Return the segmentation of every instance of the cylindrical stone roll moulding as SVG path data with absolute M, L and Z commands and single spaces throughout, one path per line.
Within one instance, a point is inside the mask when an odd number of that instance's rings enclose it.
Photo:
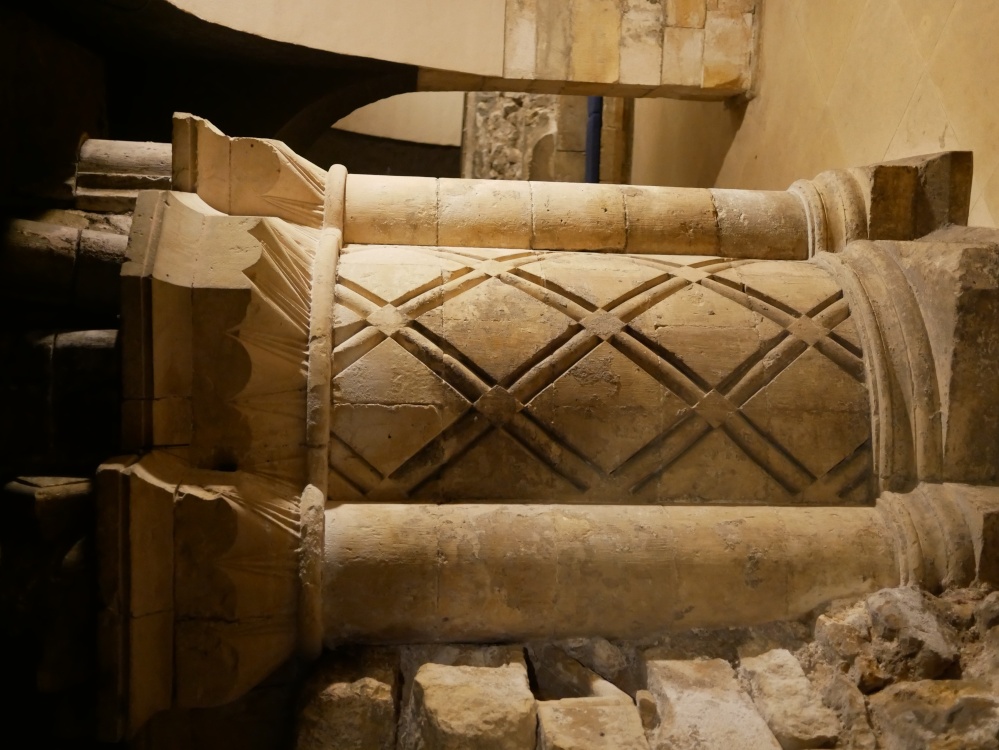
M 885 587 L 913 584 L 936 590 L 999 574 L 999 523 L 999 490 L 924 483 L 907 495 L 886 493 L 874 508 L 574 506 L 346 504 L 326 510 L 326 540 L 323 578 L 324 634 L 329 645 L 345 642 L 509 641 L 563 638 L 583 634 L 625 639 L 643 639 L 671 630 L 727 627 L 797 619 L 833 600 L 858 596 Z

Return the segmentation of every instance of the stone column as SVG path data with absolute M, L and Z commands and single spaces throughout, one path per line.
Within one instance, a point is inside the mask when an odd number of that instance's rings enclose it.
M 943 586 L 964 586 L 974 580 L 996 581 L 999 571 L 999 489 L 951 485 L 921 485 L 909 495 L 886 494 L 875 508 L 752 508 L 567 506 L 346 504 L 327 510 L 322 594 L 327 645 L 346 641 L 389 642 L 507 641 L 578 637 L 643 638 L 678 629 L 744 626 L 799 617 L 836 598 L 858 597 L 880 588 L 908 584 L 937 590 Z

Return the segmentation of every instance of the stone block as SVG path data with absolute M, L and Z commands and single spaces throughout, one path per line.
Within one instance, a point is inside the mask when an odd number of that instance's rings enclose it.
M 740 677 L 759 712 L 784 750 L 795 750 L 833 746 L 839 734 L 840 724 L 833 712 L 822 704 L 821 698 L 806 676 L 796 658 L 788 650 L 776 649 L 759 656 L 742 659 L 739 671 Z
M 304 705 L 298 717 L 296 750 L 326 750 L 334 747 L 340 750 L 394 750 L 396 737 L 396 697 L 399 685 L 398 654 L 395 650 L 362 648 L 355 650 L 346 649 L 327 654 L 319 664 L 315 675 L 309 680 L 303 695 Z
M 656 86 L 660 81 L 660 76 L 663 45 L 664 9 L 661 0 L 623 0 L 622 9 L 620 48 L 620 65 L 619 80 L 621 84 Z
M 559 96 L 556 102 L 556 116 L 557 122 L 556 151 L 572 151 L 585 152 L 588 115 L 588 101 L 586 97 L 578 96 Z
M 534 77 L 537 51 L 537 0 L 507 0 L 505 10 L 506 14 L 505 25 L 503 74 L 505 78 L 522 79 L 530 79 Z
M 999 364 L 999 331 L 992 323 L 999 314 L 999 234 L 993 231 L 990 236 L 951 241 L 884 243 L 890 246 L 919 302 L 931 349 L 940 399 L 944 480 L 974 484 L 994 484 L 999 477 L 999 402 L 993 398 L 982 399 L 979 394 L 988 393 L 994 387 L 992 376 Z
M 823 703 L 834 711 L 840 722 L 841 728 L 839 742 L 840 746 L 854 750 L 877 750 L 877 741 L 871 727 L 864 696 L 852 680 L 837 669 L 822 670 L 822 675 L 816 682 L 821 685 Z
M 346 181 L 344 243 L 417 245 L 426 246 L 437 244 L 438 181 L 432 178 L 418 177 L 393 177 L 389 179 L 374 175 L 362 175 L 350 174 Z
M 896 588 L 879 591 L 867 598 L 866 605 L 871 617 L 874 655 L 878 663 L 887 675 L 895 679 L 932 679 L 940 676 L 956 662 L 958 655 L 956 632 L 939 617 L 939 607 L 934 606 L 935 598 L 915 588 Z
M 528 652 L 538 686 L 537 691 L 540 698 L 549 701 L 564 698 L 587 697 L 599 697 L 631 704 L 631 698 L 618 688 L 568 655 L 560 648 L 553 645 L 535 644 L 528 647 Z
M 535 700 L 528 685 L 526 672 L 520 665 L 508 665 L 496 668 L 449 666 L 430 663 L 420 667 L 414 679 L 412 698 L 414 706 L 412 717 L 414 725 L 405 738 L 413 744 L 401 743 L 401 747 L 411 750 L 530 750 L 535 747 L 537 712 Z
M 702 28 L 671 27 L 665 28 L 663 37 L 660 78 L 660 84 L 665 85 L 700 87 L 702 78 L 705 36 Z
M 995 626 L 981 638 L 980 645 L 973 655 L 963 667 L 962 675 L 964 678 L 977 680 L 990 685 L 999 696 L 999 627 Z
M 572 40 L 572 5 L 561 0 L 537 0 L 537 43 L 535 77 L 542 80 L 564 81 L 569 79 L 571 49 L 573 45 Z
M 985 749 L 999 747 L 999 698 L 992 687 L 980 682 L 961 680 L 923 680 L 892 685 L 869 699 L 870 716 L 882 750 L 929 750 L 939 748 Z
M 538 702 L 538 750 L 648 750 L 648 745 L 638 711 L 632 703 L 603 698 L 569 698 L 560 700 Z
M 572 45 L 570 59 L 570 79 L 576 81 L 607 83 L 616 83 L 619 77 L 619 50 L 621 30 L 621 15 L 620 0 L 590 0 L 586 3 L 572 3 L 571 30 Z
M 718 238 L 715 209 L 710 191 L 705 189 L 681 189 L 662 187 L 629 186 L 623 189 L 628 224 L 626 249 L 627 253 L 650 253 L 661 254 L 679 252 L 701 255 L 712 255 L 718 253 Z
M 842 611 L 818 616 L 814 630 L 814 638 L 819 647 L 825 651 L 827 658 L 848 663 L 852 662 L 870 642 L 870 615 L 862 603 Z
M 725 13 L 727 12 L 708 12 L 704 27 L 704 63 L 701 85 L 704 89 L 723 89 L 738 93 L 748 86 L 751 75 L 750 67 L 752 59 L 753 27 L 753 14 Z
M 993 591 L 980 602 L 976 608 L 975 615 L 975 622 L 977 630 L 981 636 L 985 636 L 988 631 L 999 624 L 999 591 Z
M 623 649 L 604 638 L 595 637 L 572 639 L 558 644 L 566 653 L 604 678 L 616 684 L 624 677 L 631 664 L 628 653 Z
M 534 183 L 533 188 L 533 248 L 540 249 L 580 250 L 623 250 L 625 245 L 625 220 L 624 205 L 620 189 L 614 186 L 556 183 Z
M 720 748 L 746 747 L 756 750 L 777 750 L 781 747 L 764 720 L 756 711 L 750 698 L 740 686 L 730 665 L 721 659 L 685 661 L 650 660 L 646 664 L 649 691 L 656 697 L 661 724 L 649 737 L 651 750 L 666 750 L 691 747 Z
M 706 20 L 707 0 L 666 0 L 666 24 L 671 27 L 698 28 L 704 28 Z
M 526 248 L 530 246 L 531 230 L 531 198 L 528 183 L 496 180 L 462 180 L 440 179 L 439 192 L 439 220 L 438 243 L 443 246 L 510 248 Z

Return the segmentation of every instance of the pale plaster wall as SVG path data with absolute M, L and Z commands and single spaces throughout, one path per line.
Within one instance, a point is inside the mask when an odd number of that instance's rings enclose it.
M 206 21 L 271 39 L 339 53 L 488 76 L 502 76 L 504 47 L 505 0 L 324 0 L 169 0 L 173 5 Z
M 360 134 L 436 145 L 461 146 L 463 111 L 465 94 L 461 92 L 415 92 L 395 96 L 380 100 L 359 109 L 334 124 L 335 128 Z
M 738 114 L 723 104 L 661 100 L 636 102 L 632 181 L 651 184 L 783 189 L 799 178 L 809 178 L 826 169 L 849 167 L 952 149 L 973 150 L 975 162 L 970 224 L 995 227 L 999 221 L 999 68 L 994 41 L 999 31 L 999 1 L 979 0 L 766 0 L 762 16 L 756 96 L 745 108 L 739 126 Z

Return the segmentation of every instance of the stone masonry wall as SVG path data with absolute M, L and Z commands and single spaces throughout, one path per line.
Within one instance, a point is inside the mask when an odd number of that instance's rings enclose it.
M 543 81 L 614 83 L 635 87 L 636 95 L 670 96 L 681 95 L 713 98 L 745 92 L 751 86 L 755 23 L 759 0 L 544 0 L 507 0 L 504 69 L 504 79 L 539 82 L 542 86 L 531 91 L 546 91 Z

